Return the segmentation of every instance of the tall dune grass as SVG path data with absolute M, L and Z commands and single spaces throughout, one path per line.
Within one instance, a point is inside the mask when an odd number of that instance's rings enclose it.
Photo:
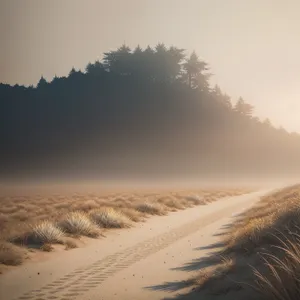
M 232 299 L 236 299 L 235 291 L 239 290 L 245 291 L 244 297 L 240 292 L 238 298 L 245 297 L 250 300 L 295 300 L 300 299 L 300 185 L 294 185 L 277 191 L 261 198 L 260 202 L 252 208 L 238 216 L 237 218 L 222 235 L 219 249 L 208 261 L 214 257 L 214 268 L 222 267 L 223 271 L 221 275 L 216 277 L 208 271 L 204 274 L 206 286 L 208 282 L 211 290 L 215 293 L 220 293 L 219 287 L 226 288 L 231 294 Z M 224 255 L 231 258 L 235 263 L 225 267 L 236 270 L 231 275 L 229 281 L 225 274 L 224 265 L 221 259 L 218 260 L 218 255 Z M 197 282 L 200 289 L 205 289 L 205 284 Z M 197 278 L 203 278 L 203 271 Z

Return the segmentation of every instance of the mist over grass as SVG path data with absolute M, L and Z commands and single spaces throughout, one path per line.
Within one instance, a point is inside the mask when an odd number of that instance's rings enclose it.
M 299 175 L 300 163 L 299 157 L 300 147 L 300 138 L 298 133 L 290 133 L 281 128 L 275 128 L 269 120 L 259 120 L 255 115 L 255 108 L 242 98 L 232 99 L 218 86 L 211 86 L 210 79 L 213 72 L 207 62 L 200 59 L 196 53 L 191 53 L 176 47 L 168 47 L 162 43 L 151 47 L 130 49 L 125 44 L 115 50 L 104 53 L 101 61 L 88 63 L 84 71 L 72 69 L 67 77 L 55 77 L 49 83 L 42 77 L 36 86 L 25 87 L 0 84 L 1 123 L 0 176 L 4 179 L 47 179 L 59 177 L 77 179 L 108 178 L 135 179 L 146 178 L 150 180 L 157 178 L 201 178 L 205 179 L 243 177 L 243 178 L 292 177 Z

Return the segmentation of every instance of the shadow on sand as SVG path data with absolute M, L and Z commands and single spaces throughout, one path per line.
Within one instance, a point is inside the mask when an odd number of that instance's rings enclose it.
M 224 250 L 225 243 L 221 241 L 205 246 L 193 248 L 196 251 L 207 250 L 211 250 L 210 253 L 206 256 L 195 259 L 183 265 L 170 269 L 174 271 L 195 272 L 205 274 L 201 278 L 195 277 L 191 277 L 190 279 L 181 281 L 166 282 L 157 285 L 145 287 L 145 289 L 155 291 L 169 291 L 170 293 L 179 292 L 177 296 L 169 298 L 163 298 L 166 300 L 187 300 L 202 299 L 206 300 L 215 299 L 241 299 L 245 300 L 252 299 L 260 299 L 258 298 L 253 298 L 253 295 L 249 297 L 249 293 L 253 294 L 253 289 L 246 283 L 249 276 L 249 268 L 248 264 L 245 264 L 245 259 L 236 257 L 233 264 L 229 266 L 224 274 L 221 269 L 224 262 Z M 219 231 L 213 236 L 221 237 L 227 234 L 227 233 L 245 215 L 242 213 L 232 217 L 229 223 L 221 227 Z M 208 276 L 207 269 L 213 270 L 213 276 Z M 243 273 L 243 276 L 236 275 L 239 274 Z M 249 256 L 249 262 L 252 260 Z M 236 294 L 232 294 L 231 292 L 236 292 Z M 188 292 L 184 291 L 186 288 Z

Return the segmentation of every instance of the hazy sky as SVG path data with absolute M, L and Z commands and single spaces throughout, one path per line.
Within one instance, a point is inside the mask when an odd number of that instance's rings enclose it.
M 269 116 L 275 125 L 282 125 L 289 130 L 300 131 L 300 0 L 112 0 L 0 0 L 0 36 L 1 40 L 0 57 L 0 82 L 15 84 L 36 84 L 42 74 L 49 80 L 56 74 L 59 76 L 66 75 L 73 66 L 83 70 L 87 63 L 101 57 L 103 52 L 116 48 L 124 42 L 132 47 L 139 44 L 143 47 L 163 42 L 167 45 L 173 45 L 187 49 L 187 53 L 194 50 L 209 63 L 214 74 L 213 83 L 217 82 L 235 101 L 239 94 L 256 107 L 255 113 L 261 117 Z

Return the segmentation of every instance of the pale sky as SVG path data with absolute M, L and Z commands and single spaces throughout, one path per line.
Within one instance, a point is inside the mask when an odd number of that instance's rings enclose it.
M 128 46 L 135 47 L 138 43 L 143 47 L 149 45 L 154 46 L 159 42 L 163 42 L 168 46 L 172 45 L 186 49 L 189 54 L 192 50 L 209 63 L 214 74 L 213 83 L 218 83 L 235 101 L 240 95 L 247 101 L 255 106 L 255 114 L 262 118 L 269 117 L 276 126 L 282 125 L 290 131 L 300 131 L 300 0 L 111 0 L 0 0 L 0 82 L 14 84 L 36 84 L 42 74 L 50 81 L 55 74 L 59 76 L 67 75 L 72 67 L 84 70 L 87 63 L 101 57 L 103 52 L 117 48 L 125 41 Z

